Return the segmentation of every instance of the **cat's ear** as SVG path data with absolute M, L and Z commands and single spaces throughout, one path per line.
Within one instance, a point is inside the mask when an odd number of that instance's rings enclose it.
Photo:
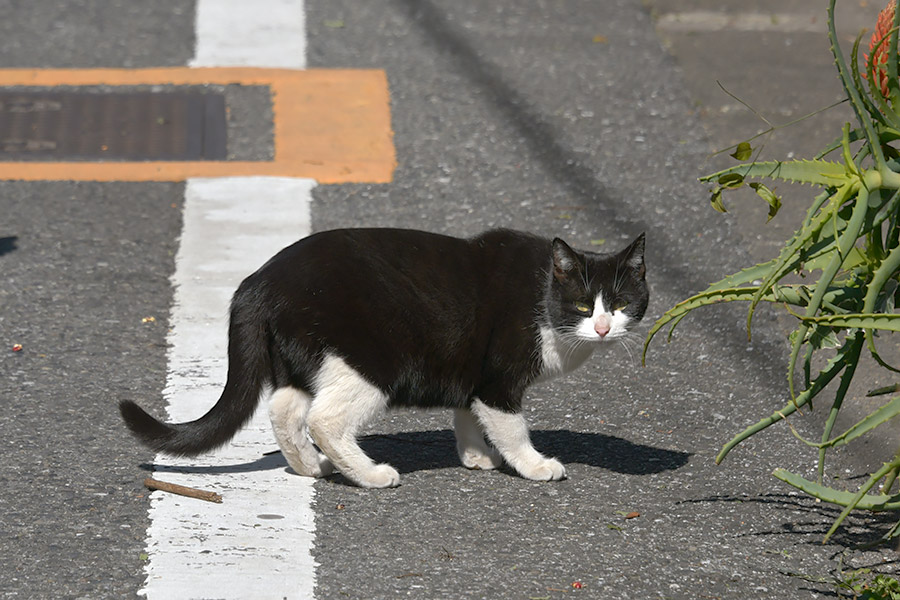
M 641 233 L 629 246 L 622 251 L 620 255 L 622 260 L 626 266 L 632 269 L 638 270 L 639 276 L 643 279 L 645 275 L 644 250 L 645 248 L 645 234 Z
M 560 238 L 555 238 L 552 243 L 552 250 L 554 270 L 554 277 L 561 282 L 567 279 L 572 273 L 578 269 L 580 265 L 580 261 L 576 252 Z

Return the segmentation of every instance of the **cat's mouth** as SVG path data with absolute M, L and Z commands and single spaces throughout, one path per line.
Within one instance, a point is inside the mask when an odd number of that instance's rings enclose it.
M 612 342 L 620 338 L 622 334 L 618 333 L 610 333 L 602 336 L 596 333 L 589 336 L 578 336 L 583 340 L 587 342 L 597 344 L 601 344 L 605 343 Z

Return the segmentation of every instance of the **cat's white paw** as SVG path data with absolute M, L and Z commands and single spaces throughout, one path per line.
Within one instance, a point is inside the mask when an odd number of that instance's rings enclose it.
M 566 470 L 562 463 L 555 459 L 551 458 L 545 458 L 525 468 L 520 470 L 520 474 L 526 478 L 539 481 L 554 481 L 566 478 Z
M 318 458 L 317 473 L 313 476 L 318 477 L 324 477 L 329 475 L 333 473 L 334 469 L 333 465 L 329 459 L 323 454 L 319 453 Z
M 301 457 L 300 452 L 290 448 L 288 452 L 281 450 L 289 465 L 298 475 L 319 478 L 330 475 L 334 470 L 332 463 L 325 455 L 318 453 L 314 456 L 309 456 Z
M 362 487 L 369 488 L 383 488 L 396 487 L 400 485 L 400 475 L 394 468 L 387 464 L 379 464 L 361 474 L 359 480 L 355 482 Z
M 463 465 L 467 468 L 475 470 L 490 470 L 498 468 L 502 463 L 502 458 L 496 450 L 490 449 L 486 452 L 473 449 L 460 450 L 460 458 Z

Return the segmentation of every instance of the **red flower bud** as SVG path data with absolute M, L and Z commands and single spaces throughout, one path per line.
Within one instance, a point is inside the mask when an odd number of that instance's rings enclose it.
M 885 97 L 889 97 L 887 66 L 890 42 L 888 35 L 893 25 L 894 15 L 896 8 L 896 0 L 891 0 L 878 16 L 876 27 L 869 44 L 869 54 L 864 55 L 867 65 L 869 60 L 869 56 L 873 54 L 871 75 Z

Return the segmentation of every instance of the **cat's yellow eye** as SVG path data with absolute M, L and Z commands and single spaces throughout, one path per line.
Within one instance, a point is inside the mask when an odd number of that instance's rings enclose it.
M 584 302 L 577 301 L 579 302 L 575 302 L 575 307 L 579 312 L 584 313 L 591 313 L 593 309 L 590 305 Z
M 613 311 L 619 311 L 623 310 L 627 307 L 629 303 L 626 301 L 618 301 L 613 307 Z

